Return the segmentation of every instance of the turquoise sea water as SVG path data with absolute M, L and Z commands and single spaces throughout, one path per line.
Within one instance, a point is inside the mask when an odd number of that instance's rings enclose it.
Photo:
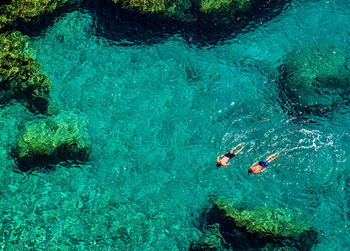
M 61 110 L 77 113 L 86 124 L 93 143 L 91 163 L 79 166 L 63 166 L 53 170 L 31 174 L 20 174 L 12 171 L 13 160 L 6 156 L 14 142 L 17 134 L 24 124 L 36 117 L 18 103 L 1 109 L 0 116 L 2 134 L 0 138 L 0 152 L 2 156 L 0 209 L 3 217 L 0 227 L 0 247 L 8 251 L 27 248 L 57 250 L 185 250 L 200 233 L 198 229 L 200 214 L 209 206 L 208 197 L 214 195 L 224 195 L 249 204 L 295 209 L 308 215 L 319 234 L 319 242 L 313 250 L 347 250 L 350 244 L 348 236 L 350 219 L 349 107 L 343 107 L 330 116 L 310 117 L 315 123 L 296 121 L 282 110 L 277 90 L 279 58 L 293 49 L 317 43 L 327 43 L 349 53 L 350 35 L 347 27 L 350 22 L 350 2 L 343 0 L 295 1 L 287 5 L 280 15 L 248 32 L 227 38 L 217 45 L 200 47 L 186 42 L 180 35 L 174 35 L 156 43 L 125 46 L 128 41 L 114 41 L 95 35 L 96 19 L 89 11 L 76 11 L 62 15 L 41 36 L 31 37 L 31 44 L 44 71 L 53 81 L 52 99 Z M 247 171 L 250 164 L 276 151 L 281 151 L 281 156 L 267 172 L 260 175 L 248 176 Z M 245 150 L 235 158 L 231 167 L 216 169 L 215 158 L 240 142 L 246 145 Z

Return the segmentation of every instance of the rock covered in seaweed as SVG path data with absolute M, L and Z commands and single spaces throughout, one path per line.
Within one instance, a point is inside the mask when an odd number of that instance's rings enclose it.
M 25 128 L 18 138 L 16 147 L 14 149 L 14 155 L 17 160 L 19 169 L 23 170 L 27 170 L 33 167 L 48 164 L 52 164 L 67 160 L 72 160 L 87 161 L 89 157 L 91 146 L 86 130 L 77 116 L 72 114 L 62 113 L 58 115 L 37 120 L 25 127 Z
M 225 200 L 216 198 L 212 200 L 213 206 L 210 213 L 212 223 L 220 224 L 220 230 L 226 241 L 233 246 L 237 244 L 237 237 L 233 237 L 238 230 L 246 235 L 243 239 L 257 243 L 252 243 L 252 245 L 258 245 L 262 246 L 279 244 L 284 245 L 288 244 L 288 246 L 299 248 L 303 250 L 309 250 L 317 241 L 317 233 L 309 222 L 303 217 L 298 215 L 295 211 L 279 208 L 258 208 L 236 207 Z M 260 244 L 256 242 L 260 240 Z
M 120 4 L 121 8 L 125 9 L 129 9 L 136 10 L 143 14 L 157 14 L 166 18 L 188 22 L 194 21 L 196 17 L 190 12 L 193 6 L 193 2 L 190 0 L 148 0 L 135 0 L 131 1 L 127 0 L 111 0 L 115 3 Z
M 209 19 L 213 18 L 217 21 L 222 22 L 228 22 L 234 20 L 239 13 L 247 11 L 252 4 L 253 0 L 201 0 L 197 1 L 191 0 L 185 0 L 183 1 L 177 0 L 111 0 L 114 2 L 120 4 L 123 9 L 133 9 L 145 14 L 157 14 L 166 18 L 174 20 L 178 20 L 184 22 L 190 22 L 195 21 L 205 16 Z
M 189 250 L 192 251 L 221 251 L 225 250 L 225 242 L 220 232 L 220 228 L 219 224 L 215 224 L 211 226 L 199 237 L 199 239 L 191 243 Z
M 350 76 L 349 65 L 347 56 L 341 51 L 325 45 L 320 46 L 291 51 L 282 58 L 280 85 L 282 92 L 282 96 L 285 102 L 298 113 L 321 113 L 324 111 L 328 111 L 339 104 L 343 99 L 349 86 Z
M 215 21 L 224 23 L 228 23 L 235 19 L 239 14 L 248 11 L 252 5 L 254 1 L 250 0 L 201 0 L 200 3 L 200 11 L 202 15 L 207 16 Z
M 1 29 L 7 26 L 12 25 L 16 22 L 29 22 L 34 18 L 41 15 L 52 12 L 57 8 L 68 2 L 70 0 L 9 0 L 4 3 L 0 4 L 0 29 Z
M 48 77 L 40 72 L 40 64 L 33 59 L 30 54 L 26 37 L 19 32 L 7 32 L 0 35 L 0 81 L 1 89 L 4 91 L 1 98 L 3 102 L 13 98 L 26 99 L 37 108 L 42 111 L 46 110 L 50 91 L 51 83 Z
M 303 234 L 311 229 L 310 225 L 308 224 L 302 219 L 295 216 L 295 212 L 286 209 L 276 208 L 264 208 L 246 209 L 240 210 L 235 208 L 228 203 L 222 200 L 216 199 L 214 203 L 214 207 L 217 213 L 225 220 L 234 222 L 235 226 L 241 228 L 250 233 L 259 235 L 261 237 L 288 238 L 298 240 Z

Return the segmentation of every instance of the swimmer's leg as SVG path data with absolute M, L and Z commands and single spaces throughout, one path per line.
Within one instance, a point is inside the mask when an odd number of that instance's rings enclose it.
M 239 144 L 230 150 L 229 153 L 233 154 L 236 149 L 243 144 L 241 143 Z
M 236 155 L 240 153 L 244 148 L 244 146 L 242 147 L 234 153 Z
M 273 161 L 274 160 L 279 157 L 279 152 L 278 152 L 276 153 L 275 153 L 269 156 L 269 158 L 268 156 L 266 160 L 269 162 Z

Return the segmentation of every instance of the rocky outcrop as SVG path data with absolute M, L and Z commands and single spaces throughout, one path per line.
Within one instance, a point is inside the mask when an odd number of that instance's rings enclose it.
M 131 0 L 133 1 L 125 0 L 111 0 L 120 5 L 122 8 L 136 10 L 143 14 L 156 14 L 162 17 L 172 20 L 176 20 L 184 22 L 192 22 L 206 16 L 206 18 L 215 19 L 214 21 L 221 22 L 231 22 L 236 18 L 238 14 L 247 11 L 252 4 L 254 0 L 201 0 L 197 1 L 191 0 L 186 0 L 182 1 L 176 0 Z
M 219 224 L 215 224 L 211 226 L 199 237 L 199 239 L 193 242 L 190 247 L 190 251 L 221 251 L 226 250 L 225 247 L 225 242 L 220 232 L 220 226 Z
M 34 18 L 51 12 L 68 2 L 70 0 L 11 0 L 0 3 L 0 29 L 4 28 L 4 27 L 12 25 L 17 22 L 29 22 Z
M 243 13 L 248 11 L 255 1 L 253 0 L 201 0 L 200 3 L 200 12 L 202 16 L 206 16 L 206 19 L 211 19 L 215 22 L 225 23 L 229 23 L 235 20 L 235 18 L 239 16 L 239 14 Z
M 292 111 L 297 114 L 304 113 L 320 113 L 329 111 L 336 107 L 344 98 L 349 87 L 350 75 L 348 58 L 343 51 L 324 45 L 299 50 L 295 50 L 289 53 L 282 58 L 282 64 L 280 68 L 281 77 L 280 82 L 281 95 L 282 99 Z
M 299 250 L 310 250 L 313 245 L 317 242 L 317 233 L 308 220 L 297 212 L 293 210 L 278 208 L 252 207 L 244 206 L 229 202 L 224 199 L 213 198 L 212 201 L 212 207 L 205 217 L 206 225 L 213 226 L 218 224 L 220 235 L 216 236 L 222 236 L 224 241 L 219 241 L 220 237 L 216 242 L 209 242 L 209 246 L 212 243 L 226 243 L 232 250 L 243 250 L 267 248 L 295 248 Z
M 58 115 L 37 120 L 27 126 L 19 136 L 16 146 L 13 151 L 13 154 L 17 160 L 19 169 L 25 171 L 37 166 L 57 163 L 68 160 L 88 161 L 89 157 L 91 146 L 86 130 L 77 116 L 72 114 L 66 114 L 62 113 Z
M 51 83 L 48 77 L 41 72 L 40 65 L 30 54 L 26 37 L 19 32 L 7 32 L 0 35 L 0 89 L 2 90 L 1 97 L 2 104 L 13 98 L 25 99 L 35 106 L 34 107 L 41 111 L 45 111 L 47 107 Z
M 277 208 L 267 208 L 239 209 L 234 208 L 233 206 L 223 200 L 215 199 L 213 203 L 213 211 L 218 218 L 225 224 L 230 224 L 247 232 L 255 235 L 260 238 L 288 239 L 298 241 L 302 239 L 305 235 L 312 234 L 309 232 L 314 232 L 310 224 L 301 217 L 298 217 L 292 210 Z

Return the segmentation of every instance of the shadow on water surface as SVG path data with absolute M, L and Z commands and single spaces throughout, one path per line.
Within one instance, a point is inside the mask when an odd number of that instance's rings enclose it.
M 249 11 L 236 18 L 237 23 L 225 24 L 216 23 L 210 18 L 199 15 L 196 21 L 189 23 L 184 23 L 179 21 L 167 20 L 161 18 L 154 15 L 140 14 L 135 11 L 122 9 L 108 0 L 102 0 L 97 3 L 96 1 L 88 0 L 85 7 L 96 15 L 96 35 L 104 37 L 113 40 L 125 45 L 158 43 L 175 34 L 180 34 L 191 44 L 201 46 L 214 45 L 224 41 L 226 39 L 230 39 L 240 33 L 248 32 L 252 30 L 281 13 L 291 2 L 290 0 L 267 1 L 263 0 L 256 1 Z M 198 12 L 198 10 L 193 10 L 193 12 Z
M 82 0 L 73 0 L 60 7 L 59 7 L 52 12 L 47 14 L 41 15 L 31 19 L 31 21 L 29 22 L 18 21 L 10 27 L 3 28 L 4 31 L 9 30 L 19 30 L 24 34 L 30 36 L 40 36 L 44 32 L 51 26 L 56 22 L 57 18 L 66 13 L 72 12 L 80 9 L 84 5 Z
M 57 17 L 63 14 L 77 10 L 82 11 L 87 11 L 94 14 L 94 30 L 90 31 L 97 36 L 103 37 L 117 42 L 121 45 L 150 44 L 158 43 L 174 35 L 179 34 L 185 38 L 188 43 L 200 46 L 211 46 L 232 38 L 238 34 L 248 32 L 263 24 L 278 15 L 291 4 L 291 0 L 282 0 L 270 1 L 262 0 L 256 1 L 249 11 L 236 18 L 237 23 L 225 24 L 216 23 L 210 18 L 199 15 L 196 21 L 189 23 L 185 23 L 177 21 L 166 20 L 154 15 L 141 14 L 135 11 L 122 9 L 110 0 L 92 1 L 94 0 L 76 0 L 50 14 L 35 19 L 30 23 L 17 23 L 16 28 L 21 30 L 25 34 L 31 36 L 38 36 L 49 27 L 53 25 Z M 193 10 L 195 13 L 199 10 Z

